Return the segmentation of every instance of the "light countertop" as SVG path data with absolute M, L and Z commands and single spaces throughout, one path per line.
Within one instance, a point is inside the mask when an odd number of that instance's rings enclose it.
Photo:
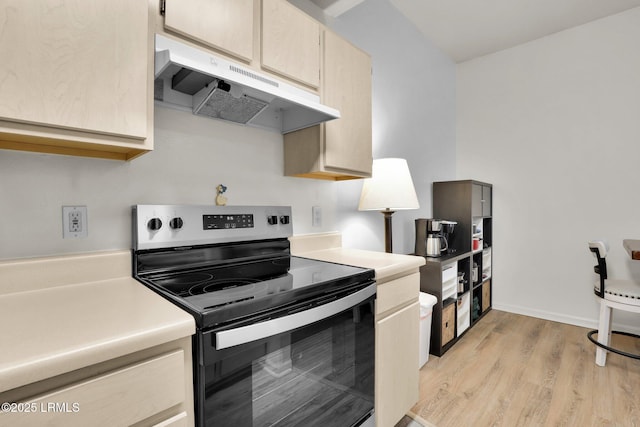
M 293 255 L 326 261 L 375 269 L 376 280 L 379 284 L 418 271 L 419 267 L 425 264 L 425 257 L 347 248 L 341 247 L 341 239 L 339 233 L 322 233 L 324 234 L 295 236 L 290 239 Z
M 189 336 L 196 331 L 193 317 L 156 294 L 131 277 L 131 255 L 129 250 L 109 253 L 0 262 L 0 324 L 3 328 L 0 343 L 0 392 Z
M 195 334 L 195 322 L 191 315 L 159 296 L 131 277 L 131 255 L 129 250 L 68 256 L 5 261 L 0 261 L 0 323 L 3 327 L 0 343 L 0 393 L 18 387 Z M 341 236 L 335 232 L 292 239 L 292 253 L 298 256 L 375 269 L 378 284 L 416 272 L 425 262 L 423 257 L 345 248 L 341 248 Z

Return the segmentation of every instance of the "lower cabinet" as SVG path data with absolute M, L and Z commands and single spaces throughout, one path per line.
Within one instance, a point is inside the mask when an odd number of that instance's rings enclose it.
M 467 330 L 470 326 L 470 293 L 466 292 L 458 298 L 456 305 L 456 319 L 457 323 L 456 325 L 457 335 L 459 336 Z
M 419 399 L 419 348 L 419 305 L 418 301 L 420 277 L 418 272 L 395 280 L 379 284 L 376 307 L 376 345 L 375 394 L 375 409 L 376 427 L 393 427 Z
M 0 412 L 0 425 L 40 426 L 45 425 L 76 426 L 104 426 L 127 425 L 177 427 L 193 424 L 193 401 L 190 339 L 184 339 L 179 347 L 166 346 L 155 351 L 145 351 L 59 376 L 0 394 L 0 402 L 11 402 L 9 408 Z

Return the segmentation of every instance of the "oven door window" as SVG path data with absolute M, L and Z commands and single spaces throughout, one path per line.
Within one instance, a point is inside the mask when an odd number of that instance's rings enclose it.
M 374 387 L 374 317 L 372 312 L 373 298 L 331 317 L 295 330 L 222 350 L 213 350 L 210 333 L 205 335 L 204 390 L 204 411 L 205 425 L 218 426 L 323 426 L 357 426 L 373 409 Z

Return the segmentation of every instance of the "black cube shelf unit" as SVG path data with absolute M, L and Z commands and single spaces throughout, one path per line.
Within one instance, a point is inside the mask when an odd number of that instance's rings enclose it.
M 440 357 L 468 330 L 476 324 L 491 308 L 492 290 L 491 286 L 492 268 L 492 197 L 493 189 L 491 184 L 472 180 L 433 182 L 433 216 L 437 219 L 456 221 L 457 224 L 449 241 L 449 247 L 454 251 L 440 257 L 426 257 L 426 265 L 421 266 L 420 291 L 436 296 L 437 302 L 432 311 L 432 321 L 430 353 Z M 462 289 L 458 289 L 458 274 L 464 274 L 464 282 Z

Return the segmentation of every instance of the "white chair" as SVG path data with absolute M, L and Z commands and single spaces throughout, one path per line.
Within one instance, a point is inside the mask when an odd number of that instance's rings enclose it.
M 596 352 L 596 365 L 605 366 L 607 353 L 609 351 L 640 360 L 640 355 L 633 354 L 609 347 L 611 334 L 625 335 L 640 338 L 638 335 L 626 332 L 616 331 L 611 331 L 611 325 L 612 309 L 616 309 L 640 313 L 640 284 L 630 280 L 623 280 L 609 279 L 607 275 L 606 256 L 609 249 L 608 244 L 603 241 L 589 241 L 589 250 L 594 253 L 598 263 L 593 270 L 599 275 L 599 279 L 594 286 L 594 292 L 600 299 L 601 304 L 598 330 L 593 330 L 588 333 L 588 338 L 598 346 Z M 592 336 L 597 333 L 597 340 Z

